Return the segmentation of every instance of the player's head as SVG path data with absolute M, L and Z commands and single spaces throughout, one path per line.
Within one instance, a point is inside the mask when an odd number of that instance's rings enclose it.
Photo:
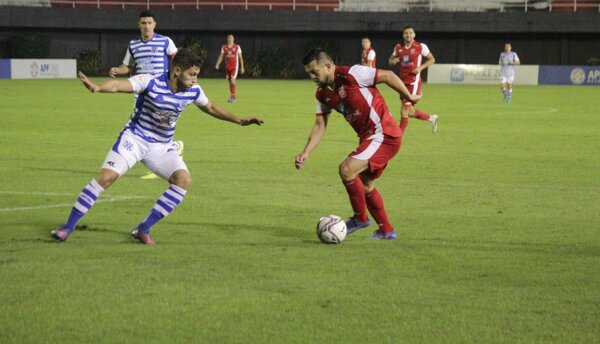
M 362 37 L 361 43 L 364 50 L 369 49 L 371 46 L 371 42 L 369 38 L 368 37 L 364 37 L 363 39 Z
M 228 34 L 227 37 L 227 44 L 229 45 L 233 44 L 235 39 L 233 34 Z
M 512 46 L 511 43 L 507 42 L 508 43 L 505 43 L 504 47 L 504 51 L 507 53 L 511 51 L 512 50 Z
M 154 16 L 151 12 L 146 10 L 141 12 L 139 16 L 138 26 L 140 30 L 141 35 L 144 40 L 148 40 L 154 35 L 154 31 L 156 26 L 156 22 Z
M 324 86 L 332 83 L 334 78 L 335 64 L 328 54 L 320 48 L 314 48 L 305 55 L 302 60 L 306 71 L 312 80 L 320 86 Z
M 405 44 L 410 44 L 414 39 L 416 35 L 413 27 L 409 25 L 408 25 L 403 28 L 403 39 Z
M 198 76 L 200 72 L 200 67 L 202 63 L 202 59 L 197 54 L 191 50 L 186 48 L 183 48 L 178 50 L 172 61 L 172 72 L 171 77 L 177 78 L 178 89 L 186 89 L 191 87 L 197 83 Z

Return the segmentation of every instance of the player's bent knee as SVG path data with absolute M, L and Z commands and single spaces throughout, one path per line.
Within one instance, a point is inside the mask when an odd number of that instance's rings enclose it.
M 357 175 L 357 173 L 356 172 L 351 170 L 347 164 L 343 163 L 339 165 L 339 174 L 342 180 L 346 182 L 346 181 L 350 181 L 355 179 Z
M 178 170 L 173 173 L 169 179 L 169 183 L 173 184 L 186 190 L 188 190 L 191 185 L 192 182 L 190 174 L 187 171 L 183 170 Z
M 120 176 L 118 173 L 112 170 L 108 169 L 102 169 L 96 178 L 96 180 L 104 190 L 110 187 Z

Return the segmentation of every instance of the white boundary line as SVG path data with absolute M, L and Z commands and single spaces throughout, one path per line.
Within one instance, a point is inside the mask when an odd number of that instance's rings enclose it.
M 72 206 L 74 202 L 68 203 L 36 206 L 23 207 L 5 208 L 0 208 L 0 212 L 7 212 L 24 211 L 37 209 L 41 209 L 56 208 L 61 207 Z M 13 194 L 32 195 L 55 196 L 72 196 L 77 197 L 70 193 L 63 193 L 41 192 L 24 192 L 0 191 L 0 194 Z M 142 196 L 108 196 L 103 199 L 97 200 L 96 203 L 109 202 L 114 202 L 133 199 L 142 199 L 148 197 Z

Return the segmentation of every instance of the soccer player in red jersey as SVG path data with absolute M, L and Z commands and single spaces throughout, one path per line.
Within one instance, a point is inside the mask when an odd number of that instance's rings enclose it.
M 372 48 L 370 39 L 368 37 L 364 37 L 361 41 L 362 47 L 363 49 L 361 55 L 361 65 L 364 66 L 375 68 L 376 66 L 376 53 L 374 49 Z
M 428 46 L 413 39 L 416 35 L 413 26 L 406 26 L 403 30 L 403 42 L 396 45 L 392 54 L 389 59 L 390 66 L 400 65 L 399 72 L 400 78 L 412 95 L 420 95 L 422 82 L 420 74 L 422 70 L 435 63 L 435 59 Z M 403 121 L 407 122 L 409 117 L 414 117 L 421 120 L 428 120 L 431 124 L 433 133 L 437 132 L 437 126 L 438 116 L 434 114 L 430 115 L 414 108 L 413 103 L 406 99 L 401 97 L 402 106 L 401 111 L 401 126 Z
M 397 236 L 387 216 L 382 197 L 375 188 L 375 180 L 380 177 L 390 159 L 394 157 L 400 148 L 403 131 L 396 123 L 375 84 L 384 83 L 408 100 L 416 102 L 420 96 L 411 94 L 394 72 L 357 65 L 351 66 L 336 66 L 330 57 L 322 50 L 317 48 L 310 51 L 303 59 L 305 69 L 318 88 L 316 94 L 317 103 L 316 118 L 307 143 L 302 152 L 295 157 L 295 167 L 301 169 L 324 135 L 331 110 L 339 112 L 352 127 L 359 137 L 359 145 L 339 166 L 339 173 L 350 199 L 354 214 L 346 223 L 349 234 L 370 225 L 367 208 L 379 226 L 370 239 L 396 240 Z
M 227 44 L 223 45 L 215 67 L 218 71 L 224 56 L 226 61 L 225 66 L 226 78 L 229 82 L 230 90 L 230 97 L 227 102 L 236 103 L 236 85 L 235 81 L 238 74 L 238 66 L 242 75 L 245 73 L 244 64 L 241 47 L 237 44 L 234 43 L 234 37 L 232 33 L 227 36 Z

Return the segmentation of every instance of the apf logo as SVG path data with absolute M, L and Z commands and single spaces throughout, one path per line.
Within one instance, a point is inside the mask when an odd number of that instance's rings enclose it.
M 30 73 L 32 77 L 37 78 L 39 74 L 39 68 L 36 62 L 33 62 L 30 67 Z
M 573 84 L 580 85 L 584 83 L 585 81 L 586 75 L 584 70 L 580 68 L 575 68 L 571 71 L 570 75 L 570 79 Z

